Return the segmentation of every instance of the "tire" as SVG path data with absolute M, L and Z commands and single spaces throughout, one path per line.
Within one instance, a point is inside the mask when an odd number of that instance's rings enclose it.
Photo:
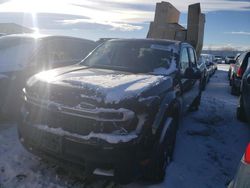
M 231 86 L 231 94 L 237 96 L 239 95 L 239 92 L 238 92 L 233 80 L 232 79 Z
M 208 82 L 209 78 L 209 74 L 207 72 L 206 79 L 206 85 Z
M 209 77 L 207 79 L 207 83 L 211 82 L 210 81 L 211 76 L 210 72 L 207 77 Z
M 236 115 L 238 120 L 242 122 L 246 122 L 247 120 L 245 113 L 243 100 L 242 97 L 243 96 L 240 96 L 239 101 L 239 107 L 238 105 Z
M 178 128 L 178 121 L 176 118 L 172 118 L 169 128 L 164 137 L 163 141 L 158 143 L 153 151 L 153 155 L 151 159 L 151 163 L 150 163 L 145 175 L 144 174 L 144 179 L 148 180 L 152 182 L 157 183 L 163 181 L 165 177 L 165 171 L 168 165 L 169 165 L 173 158 L 173 152 L 174 152 L 176 136 Z M 164 123 L 170 119 L 168 118 Z
M 203 92 L 206 88 L 207 80 L 207 79 L 205 76 L 202 81 L 202 83 L 201 88 Z
M 239 95 L 239 93 L 235 85 L 234 80 L 234 75 L 231 80 L 231 94 L 237 96 Z
M 201 99 L 201 95 L 200 95 L 198 96 L 194 99 L 194 100 L 192 104 L 189 108 L 189 111 L 192 112 L 198 111 L 199 109 Z

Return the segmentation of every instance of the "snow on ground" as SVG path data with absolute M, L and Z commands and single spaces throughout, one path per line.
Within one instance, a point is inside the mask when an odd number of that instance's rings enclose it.
M 174 157 L 174 161 L 167 170 L 167 177 L 164 183 L 168 188 L 180 187 L 183 188 L 201 188 L 206 187 L 217 188 L 226 187 L 226 186 L 232 178 L 237 168 L 237 166 L 243 154 L 250 137 L 250 130 L 248 125 L 238 122 L 235 116 L 238 99 L 230 94 L 228 83 L 225 70 L 228 70 L 228 66 L 221 65 L 216 74 L 212 77 L 208 86 L 202 97 L 202 103 L 199 111 L 191 114 L 184 118 L 179 131 L 177 141 L 177 145 Z
M 110 180 L 104 180 L 100 178 L 87 179 L 74 176 L 63 169 L 40 159 L 27 152 L 19 143 L 15 123 L 0 123 L 0 188 L 24 188 L 28 187 L 43 188 L 62 188 L 71 187 L 75 188 L 82 187 L 123 187 L 127 188 L 142 187 L 161 188 L 159 187 L 176 188 L 225 188 L 233 176 L 237 168 L 238 163 L 250 138 L 250 130 L 248 125 L 241 123 L 236 120 L 235 114 L 237 103 L 237 97 L 231 96 L 229 91 L 229 87 L 225 72 L 229 67 L 225 65 L 219 65 L 219 69 L 211 79 L 206 90 L 203 94 L 200 110 L 186 115 L 183 119 L 179 129 L 174 157 L 173 161 L 166 170 L 166 178 L 161 184 L 153 185 L 146 185 L 142 182 L 135 182 L 125 186 L 117 185 Z

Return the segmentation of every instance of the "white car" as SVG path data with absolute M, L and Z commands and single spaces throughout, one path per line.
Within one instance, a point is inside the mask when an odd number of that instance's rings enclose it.
M 64 36 L 38 36 L 30 34 L 20 34 L 16 35 L 8 35 L 0 37 L 0 108 L 0 115 L 13 117 L 13 114 L 19 114 L 19 108 L 17 104 L 21 104 L 20 98 L 22 90 L 26 83 L 29 77 L 39 72 L 55 68 L 72 65 L 78 63 L 83 59 L 96 47 L 96 42 L 79 38 Z
M 210 73 L 209 70 L 211 70 L 207 67 L 206 60 L 203 56 L 200 56 L 199 60 L 197 64 L 198 69 L 201 71 L 202 75 L 202 80 L 201 82 L 202 86 L 202 90 L 206 90 L 205 89 L 210 77 Z

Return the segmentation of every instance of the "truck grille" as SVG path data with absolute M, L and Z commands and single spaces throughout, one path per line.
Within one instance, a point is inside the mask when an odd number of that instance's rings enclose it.
M 28 120 L 29 122 L 44 125 L 55 128 L 61 128 L 66 131 L 83 135 L 87 135 L 91 132 L 98 133 L 108 133 L 119 132 L 120 130 L 130 132 L 134 130 L 136 125 L 138 121 L 133 112 L 125 109 L 120 110 L 108 109 L 103 109 L 99 111 L 94 108 L 85 104 L 77 108 L 70 107 L 47 101 L 43 99 L 39 99 L 26 95 L 26 107 L 29 112 Z M 128 113 L 129 111 L 130 116 L 125 117 L 124 112 Z

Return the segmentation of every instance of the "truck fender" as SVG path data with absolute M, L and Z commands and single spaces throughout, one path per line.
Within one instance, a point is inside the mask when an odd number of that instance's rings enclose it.
M 162 143 L 167 132 L 173 120 L 173 118 L 172 117 L 168 117 L 164 124 L 163 130 L 162 130 L 159 142 Z
M 161 124 L 166 112 L 175 99 L 176 97 L 175 93 L 173 90 L 172 92 L 168 92 L 166 96 L 164 98 L 160 106 L 159 105 L 159 110 L 155 117 L 155 119 L 152 126 L 152 134 L 155 135 Z

